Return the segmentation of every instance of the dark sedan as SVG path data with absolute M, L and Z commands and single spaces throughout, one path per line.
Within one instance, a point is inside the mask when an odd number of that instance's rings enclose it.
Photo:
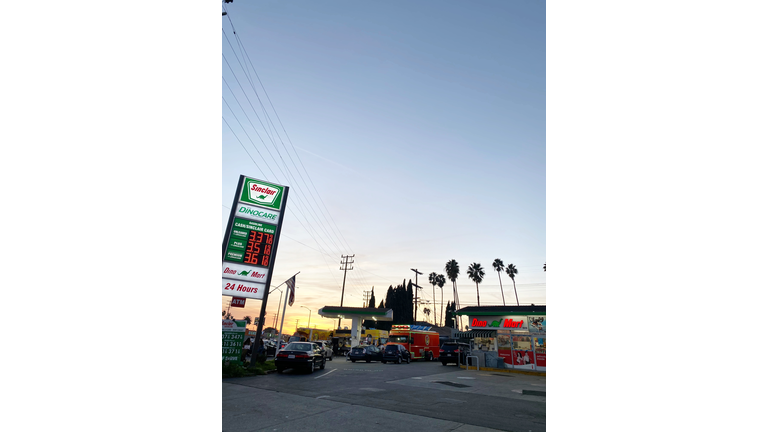
M 286 369 L 291 369 L 295 370 L 302 369 L 307 370 L 310 374 L 316 369 L 324 369 L 326 360 L 324 352 L 316 344 L 309 342 L 291 342 L 278 352 L 275 361 L 275 365 L 278 373 L 282 373 Z
M 371 345 L 360 345 L 352 348 L 349 353 L 348 358 L 353 362 L 359 360 L 363 360 L 367 362 L 376 361 L 382 361 L 382 351 L 378 347 Z

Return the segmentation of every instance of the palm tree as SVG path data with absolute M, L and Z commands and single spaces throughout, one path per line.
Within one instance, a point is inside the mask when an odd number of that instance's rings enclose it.
M 515 277 L 515 276 L 518 272 L 518 271 L 515 267 L 515 265 L 510 263 L 506 268 L 506 272 L 513 281 L 513 285 L 515 289 L 515 292 L 517 304 L 519 307 L 519 300 L 516 292 Z
M 493 261 L 492 265 L 495 271 L 497 271 L 499 278 L 501 291 L 502 295 L 503 304 L 505 307 L 505 301 L 504 297 L 503 288 L 500 276 L 500 270 L 501 272 L 504 268 L 504 264 L 502 260 L 497 258 Z
M 485 273 L 482 267 L 479 263 L 473 263 L 468 267 L 467 272 L 469 279 L 476 283 L 477 291 L 477 298 L 478 306 L 480 306 L 479 295 L 479 283 L 481 283 L 485 274 Z
M 436 277 L 436 283 L 439 288 L 441 288 L 441 302 L 440 311 L 441 313 L 440 318 L 440 322 L 443 323 L 443 291 L 442 289 L 445 284 L 446 280 L 444 275 L 441 274 Z
M 246 323 L 246 326 L 250 325 L 252 321 L 251 317 L 249 316 L 245 316 L 244 319 Z
M 428 275 L 429 281 L 429 283 L 433 285 L 433 295 L 432 299 L 434 300 L 436 299 L 435 294 L 435 286 L 437 282 L 436 280 L 437 278 L 437 274 L 434 272 L 433 272 Z
M 450 259 L 446 264 L 444 269 L 448 278 L 452 281 L 453 285 L 454 304 L 460 305 L 458 294 L 457 290 L 456 281 L 460 272 L 459 265 L 455 259 Z M 460 326 L 457 328 L 461 328 Z
M 427 307 L 426 306 L 423 310 L 423 312 L 427 318 L 427 322 L 429 322 L 429 317 L 431 313 L 431 309 Z

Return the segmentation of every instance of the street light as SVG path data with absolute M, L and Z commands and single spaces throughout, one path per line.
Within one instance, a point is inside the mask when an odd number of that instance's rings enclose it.
M 309 311 L 308 322 L 307 328 L 310 328 L 310 324 L 311 314 L 312 310 L 307 307 L 303 306 L 300 307 L 307 309 Z

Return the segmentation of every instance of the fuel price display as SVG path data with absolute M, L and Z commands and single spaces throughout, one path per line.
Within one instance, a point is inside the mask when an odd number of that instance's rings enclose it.
M 274 235 L 262 232 L 250 231 L 248 241 L 245 252 L 243 263 L 268 267 L 270 262 L 270 257 Z
M 225 260 L 228 261 L 256 266 L 269 267 L 271 262 L 274 238 L 275 237 L 276 227 L 272 225 L 254 221 L 239 218 L 235 218 L 232 228 L 230 239 L 225 255 Z

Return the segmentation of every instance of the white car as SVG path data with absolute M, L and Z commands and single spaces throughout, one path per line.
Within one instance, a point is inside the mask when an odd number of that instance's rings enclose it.
M 312 342 L 316 344 L 322 348 L 324 352 L 327 359 L 332 361 L 333 359 L 333 352 L 332 348 L 328 345 L 327 341 L 314 341 Z

